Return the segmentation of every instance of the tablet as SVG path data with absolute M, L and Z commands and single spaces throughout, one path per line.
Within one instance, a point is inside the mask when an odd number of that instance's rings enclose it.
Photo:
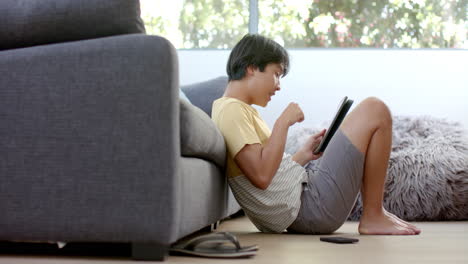
M 345 96 L 340 103 L 338 107 L 338 110 L 332 122 L 326 132 L 323 138 L 318 147 L 314 150 L 313 154 L 318 154 L 324 152 L 328 144 L 335 133 L 341 124 L 354 101 Z

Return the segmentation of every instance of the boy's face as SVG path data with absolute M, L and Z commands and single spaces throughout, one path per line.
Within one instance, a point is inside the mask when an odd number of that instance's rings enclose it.
M 269 63 L 265 68 L 262 73 L 259 68 L 252 69 L 250 81 L 252 103 L 260 106 L 265 107 L 271 99 L 271 98 L 275 93 L 276 91 L 280 90 L 280 79 L 283 73 L 283 66 L 278 63 Z

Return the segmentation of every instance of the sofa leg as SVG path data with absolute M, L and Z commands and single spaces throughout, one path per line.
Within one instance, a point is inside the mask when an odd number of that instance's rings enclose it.
M 218 221 L 212 224 L 211 225 L 211 230 L 212 232 L 216 231 L 219 227 L 220 223 L 220 221 Z
M 160 261 L 164 261 L 166 256 L 168 252 L 169 246 L 167 245 L 163 245 L 156 243 L 132 243 L 132 258 L 135 260 L 143 260 Z
M 210 225 L 203 228 L 198 231 L 202 232 L 214 232 L 219 228 L 220 222 L 221 221 L 217 221 L 217 222 L 210 224 Z

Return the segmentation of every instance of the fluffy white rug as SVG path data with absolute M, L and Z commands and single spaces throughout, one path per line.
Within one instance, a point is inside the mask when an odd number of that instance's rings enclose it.
M 393 121 L 393 144 L 385 186 L 384 205 L 387 210 L 406 220 L 422 221 L 427 220 L 468 220 L 468 133 L 459 123 L 449 122 L 445 120 L 431 117 L 414 117 L 394 116 Z M 320 128 L 302 128 L 291 129 L 286 146 L 286 152 L 294 153 L 310 135 L 317 132 Z M 360 196 L 349 217 L 350 220 L 359 220 L 362 210 L 362 202 Z M 306 166 L 314 166 L 314 161 Z

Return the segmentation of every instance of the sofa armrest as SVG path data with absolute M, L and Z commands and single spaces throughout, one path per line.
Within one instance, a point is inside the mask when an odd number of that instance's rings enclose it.
M 178 68 L 176 51 L 168 41 L 160 37 L 135 34 L 2 51 L 0 53 L 0 178 L 0 207 L 3 215 L 0 221 L 0 239 L 68 241 L 134 241 L 167 243 L 175 240 L 178 215 L 175 197 L 179 180 L 177 170 L 180 153 L 178 81 Z

